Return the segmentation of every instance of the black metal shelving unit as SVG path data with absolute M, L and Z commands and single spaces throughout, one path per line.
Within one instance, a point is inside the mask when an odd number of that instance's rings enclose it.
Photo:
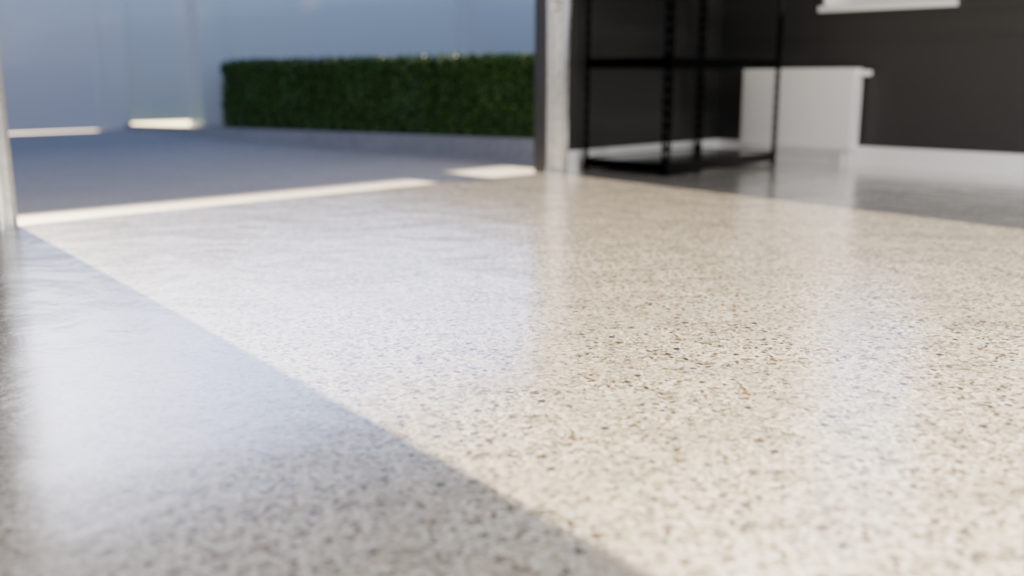
M 704 167 L 732 165 L 755 161 L 775 159 L 778 127 L 778 109 L 785 0 L 776 0 L 775 39 L 775 53 L 771 59 L 727 59 L 706 57 L 708 0 L 697 0 L 696 58 L 676 58 L 676 0 L 665 0 L 663 58 L 594 59 L 591 54 L 592 48 L 593 0 L 586 0 L 584 108 L 584 166 L 612 168 L 622 170 L 670 174 L 680 172 L 698 170 Z M 595 68 L 641 68 L 662 70 L 661 124 L 660 129 L 661 152 L 659 158 L 648 162 L 590 158 L 592 114 L 591 110 L 592 90 L 591 73 Z M 705 80 L 706 69 L 736 69 L 750 66 L 775 67 L 775 87 L 771 146 L 768 152 L 718 151 L 713 152 L 702 150 Z M 674 73 L 680 69 L 696 70 L 694 105 L 691 111 L 694 130 L 692 155 L 680 159 L 672 159 L 672 123 L 675 110 Z

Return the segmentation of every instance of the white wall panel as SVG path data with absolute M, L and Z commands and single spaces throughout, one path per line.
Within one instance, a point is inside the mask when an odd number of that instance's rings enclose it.
M 26 128 L 99 125 L 103 123 L 100 101 L 99 57 L 100 45 L 97 35 L 97 13 L 95 0 L 1 0 L 0 5 L 0 43 L 4 57 L 4 71 L 11 128 Z
M 413 55 L 423 53 L 532 53 L 534 46 L 534 2 L 527 0 L 204 0 L 221 3 L 227 17 L 225 34 L 231 58 L 289 58 L 345 56 Z
M 96 12 L 95 20 L 99 49 L 99 57 L 97 74 L 100 116 L 100 125 L 105 129 L 119 129 L 124 127 L 130 115 L 131 103 L 129 68 L 129 49 L 127 29 L 127 16 L 123 0 L 95 0 Z
M 458 19 L 457 51 L 464 53 L 533 53 L 535 48 L 535 2 L 519 0 L 456 0 Z
M 233 0 L 228 5 L 229 12 L 227 36 L 231 58 L 286 58 L 348 56 L 366 56 L 451 52 L 456 50 L 455 0 L 345 0 L 325 1 L 315 5 L 305 5 L 294 0 L 258 1 Z
M 194 26 L 190 12 L 192 0 L 134 0 L 126 3 L 129 53 L 131 108 L 131 118 L 177 117 L 196 116 L 201 110 L 199 77 L 197 77 L 198 53 L 193 41 Z

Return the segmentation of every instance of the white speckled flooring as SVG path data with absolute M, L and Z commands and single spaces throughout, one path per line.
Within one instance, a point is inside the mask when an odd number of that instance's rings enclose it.
M 13 575 L 248 574 L 479 575 L 1021 575 L 1024 562 L 1024 229 L 726 194 L 594 177 L 537 177 L 491 182 L 446 182 L 427 188 L 32 227 L 22 232 L 20 262 L 7 261 L 0 497 L 0 566 Z

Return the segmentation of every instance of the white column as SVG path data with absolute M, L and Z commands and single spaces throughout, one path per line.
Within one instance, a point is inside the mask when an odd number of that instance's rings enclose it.
M 0 233 L 7 233 L 16 229 L 17 208 L 13 167 L 8 128 L 7 110 L 3 80 L 2 59 L 0 59 Z
M 543 130 L 544 170 L 556 172 L 567 172 L 570 168 L 568 159 L 571 135 L 570 120 L 570 73 L 572 0 L 545 0 L 544 30 L 538 30 L 537 34 L 544 34 L 545 41 L 543 58 L 544 74 L 544 125 Z

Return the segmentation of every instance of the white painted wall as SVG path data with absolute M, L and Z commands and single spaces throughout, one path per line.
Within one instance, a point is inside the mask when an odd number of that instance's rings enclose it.
M 226 61 L 257 58 L 269 59 L 458 53 L 533 53 L 535 0 L 0 0 L 0 47 L 5 56 L 5 72 L 11 128 L 83 126 L 123 127 L 130 118 L 192 116 L 216 125 L 222 121 L 220 65 Z
M 127 36 L 131 110 L 131 118 L 187 117 L 202 117 L 203 111 L 201 77 L 199 73 L 199 51 L 194 40 L 198 30 L 195 0 L 133 0 L 124 3 L 127 23 L 125 32 Z
M 119 40 L 120 14 L 110 12 L 110 4 L 102 0 L 0 0 L 0 45 L 5 56 L 4 69 L 11 128 L 26 128 L 107 124 L 115 116 L 123 116 L 124 95 L 115 93 L 125 89 L 125 75 L 118 71 L 118 53 L 125 53 L 124 43 Z

